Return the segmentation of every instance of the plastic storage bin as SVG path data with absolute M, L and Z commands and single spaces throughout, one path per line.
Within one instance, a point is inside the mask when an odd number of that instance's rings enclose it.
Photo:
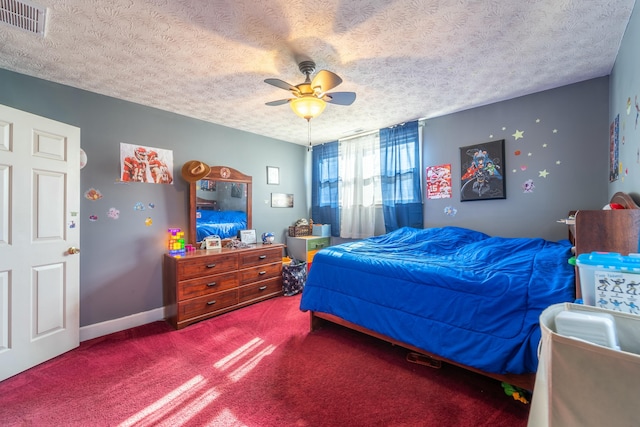
M 329 237 L 331 234 L 331 225 L 329 224 L 314 224 L 312 228 L 312 236 Z
M 623 256 L 617 253 L 593 252 L 589 254 L 580 254 L 575 261 L 579 269 L 580 284 L 583 300 L 585 304 L 615 311 L 640 315 L 640 254 L 631 254 L 627 256 Z

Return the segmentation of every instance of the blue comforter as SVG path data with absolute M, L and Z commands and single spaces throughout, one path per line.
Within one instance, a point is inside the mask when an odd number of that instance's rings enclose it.
M 569 241 L 552 242 L 541 239 L 492 237 L 476 231 L 455 227 L 428 229 L 403 228 L 385 235 L 325 248 L 316 254 L 301 299 L 301 309 L 325 312 L 437 355 L 487 372 L 515 374 L 533 372 L 537 369 L 537 348 L 540 337 L 539 316 L 547 306 L 574 300 L 574 268 L 566 262 L 571 255 Z

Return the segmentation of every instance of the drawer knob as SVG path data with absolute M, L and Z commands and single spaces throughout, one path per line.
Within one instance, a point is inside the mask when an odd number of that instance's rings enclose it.
M 210 282 L 212 283 L 209 283 L 205 286 L 209 287 L 212 287 L 217 285 L 217 282 Z
M 267 286 L 262 286 L 258 289 L 261 291 L 263 291 L 267 289 Z
M 205 267 L 209 268 L 213 268 L 217 265 L 214 263 L 210 264 L 209 264 Z
M 265 259 L 268 257 L 265 255 L 261 255 L 260 254 L 259 259 Z
M 257 274 L 262 275 L 266 274 L 266 271 L 261 271 Z
M 216 302 L 216 300 L 211 301 L 207 302 L 207 305 L 214 305 Z

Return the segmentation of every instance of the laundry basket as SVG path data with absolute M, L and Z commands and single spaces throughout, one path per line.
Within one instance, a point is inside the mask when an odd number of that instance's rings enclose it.
M 640 379 L 640 316 L 584 305 L 564 303 L 550 306 L 540 316 L 542 338 L 539 353 L 539 362 L 528 423 L 528 427 L 603 426 L 636 426 L 640 417 Z M 570 337 L 556 333 L 556 316 L 565 310 L 597 316 L 601 313 L 613 315 L 617 338 L 621 351 Z
M 285 296 L 292 296 L 297 294 L 302 291 L 306 282 L 307 275 L 306 262 L 304 262 L 293 259 L 291 262 L 282 266 L 283 282 L 283 291 Z

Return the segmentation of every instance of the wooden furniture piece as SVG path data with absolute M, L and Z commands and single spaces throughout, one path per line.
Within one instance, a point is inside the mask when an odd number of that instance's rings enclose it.
M 307 263 L 307 271 L 310 270 L 314 255 L 321 249 L 330 246 L 330 237 L 311 236 L 305 236 L 297 237 L 287 236 L 287 244 L 288 256 Z
M 165 254 L 163 258 L 163 277 L 165 317 L 174 328 L 181 329 L 191 324 L 241 307 L 283 294 L 282 281 L 282 255 L 284 244 L 271 244 L 267 245 L 257 244 L 250 247 L 237 249 L 225 248 L 209 250 L 198 250 L 194 253 L 178 258 Z
M 574 235 L 577 254 L 594 251 L 607 251 L 625 254 L 638 251 L 640 228 L 640 210 L 631 197 L 624 193 L 617 193 L 611 198 L 611 203 L 620 203 L 628 209 L 617 210 L 577 211 Z M 328 322 L 340 325 L 402 347 L 422 355 L 436 364 L 440 361 L 454 365 L 529 390 L 533 390 L 535 381 L 535 373 L 517 374 L 497 374 L 485 371 L 444 358 L 438 355 L 400 341 L 348 321 L 340 317 L 328 313 L 317 311 L 310 311 L 310 322 L 312 332 Z M 578 276 L 576 273 L 576 291 L 579 296 L 579 288 Z
M 214 208 L 218 210 L 240 210 L 246 212 L 247 220 L 247 229 L 252 229 L 252 177 L 244 174 L 237 170 L 226 166 L 211 166 L 209 174 L 198 181 L 190 183 L 189 192 L 189 242 L 195 245 L 198 241 L 196 229 L 197 225 L 197 213 L 198 207 L 209 208 Z M 211 191 L 208 195 L 207 199 L 203 198 L 204 194 L 198 190 L 204 187 L 211 188 L 216 188 L 216 191 Z M 222 191 L 222 187 L 227 185 L 236 185 L 235 192 L 227 191 Z M 207 185 L 203 186 L 201 181 L 207 181 Z M 202 196 L 198 196 L 199 192 Z M 215 195 L 215 199 L 211 198 Z
M 611 199 L 610 203 L 617 203 L 625 207 L 625 209 L 604 210 L 580 210 L 576 212 L 575 217 L 574 245 L 576 257 L 581 254 L 597 251 L 604 252 L 615 252 L 625 255 L 639 252 L 640 226 L 640 208 L 627 193 L 617 192 Z M 581 289 L 578 275 L 576 270 L 576 297 L 581 299 Z

